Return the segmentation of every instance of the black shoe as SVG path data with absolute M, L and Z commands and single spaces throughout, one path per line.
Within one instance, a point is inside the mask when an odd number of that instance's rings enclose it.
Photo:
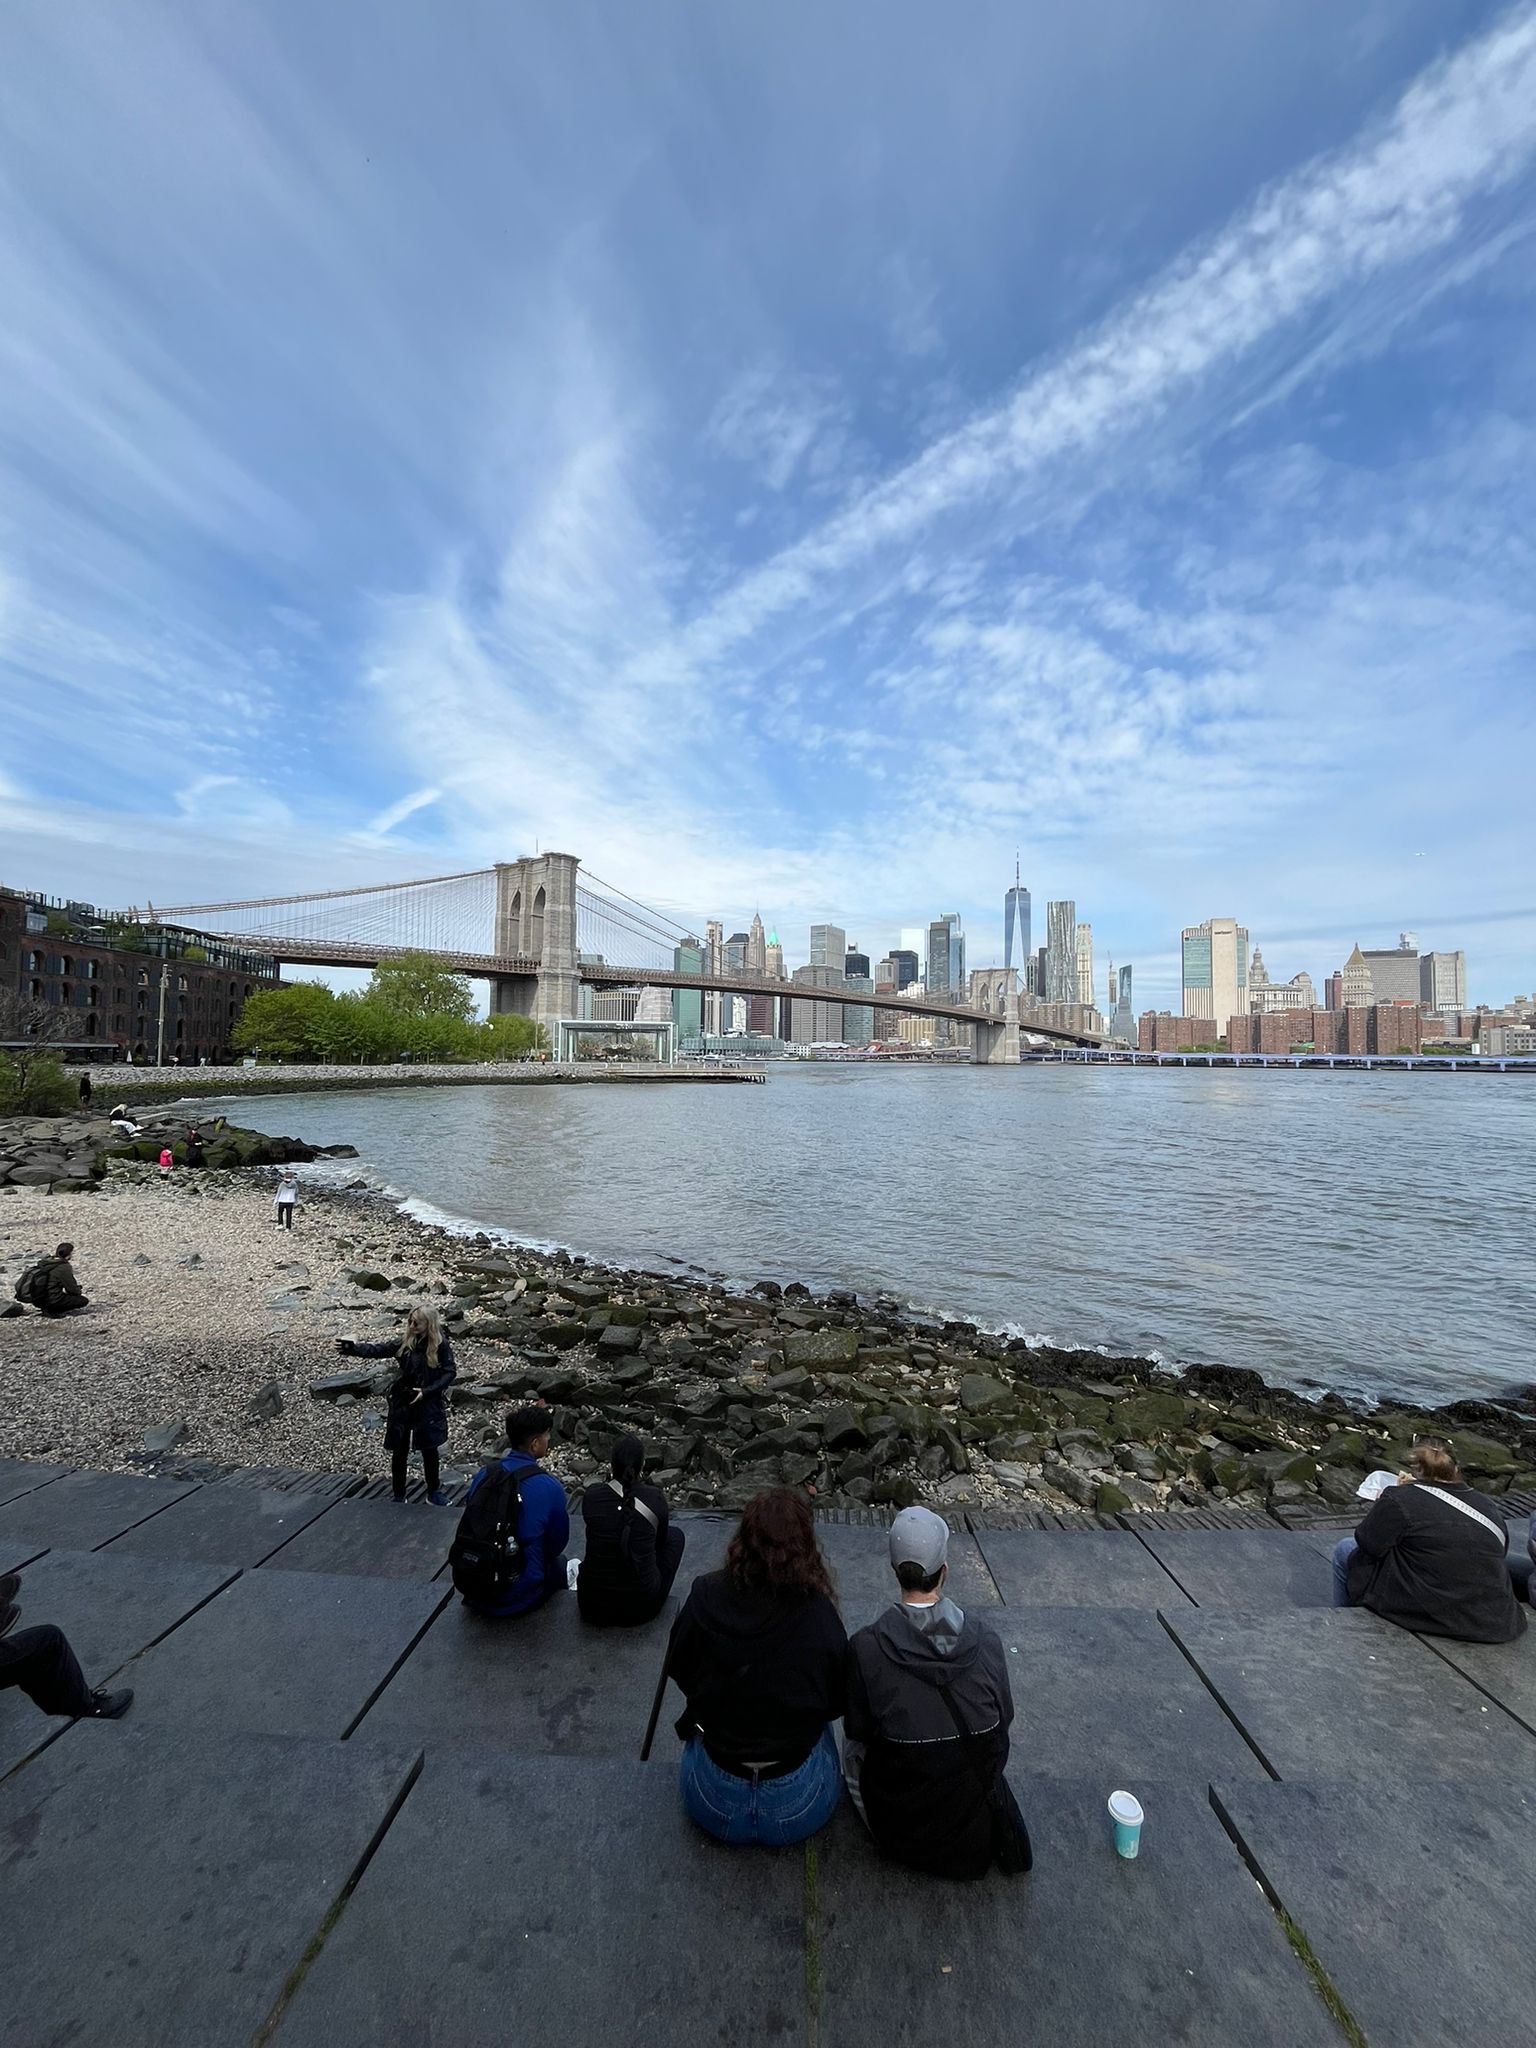
M 91 1718 L 114 1719 L 121 1718 L 131 1705 L 134 1695 L 131 1689 L 126 1688 L 113 1692 L 98 1689 L 92 1693 L 90 1706 L 86 1709 L 86 1715 Z
M 439 1507 L 447 1506 L 446 1494 L 439 1488 L 428 1493 L 427 1498 L 429 1504 Z
M 21 1587 L 20 1574 L 9 1573 L 0 1577 L 0 1608 L 15 1602 Z
M 6 1636 L 15 1625 L 21 1611 L 19 1605 L 12 1601 L 0 1607 L 0 1638 Z

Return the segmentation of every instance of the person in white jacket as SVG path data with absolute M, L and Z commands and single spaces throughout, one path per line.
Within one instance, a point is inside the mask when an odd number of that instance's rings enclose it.
M 290 1173 L 284 1172 L 274 1196 L 274 1205 L 278 1226 L 291 1230 L 293 1226 L 294 1213 L 299 1200 L 299 1189 L 295 1177 Z

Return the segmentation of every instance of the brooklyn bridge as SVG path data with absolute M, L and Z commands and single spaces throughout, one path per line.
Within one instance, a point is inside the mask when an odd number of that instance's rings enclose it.
M 233 902 L 154 906 L 154 915 L 235 943 L 261 946 L 287 964 L 366 968 L 421 952 L 433 955 L 447 968 L 490 983 L 490 1012 L 524 1014 L 550 1029 L 579 1015 L 581 986 L 695 990 L 870 1009 L 871 992 L 814 987 L 732 969 L 691 972 L 677 968 L 679 948 L 699 946 L 696 933 L 582 869 L 577 856 L 549 852 L 485 868 L 417 880 Z M 1021 1020 L 1017 994 L 998 994 L 994 1008 L 927 993 L 899 998 L 902 1011 L 970 1027 L 978 1063 L 1015 1063 L 1020 1056 Z M 1022 1031 L 1051 1042 L 1088 1046 L 1104 1042 L 1100 1034 L 1042 1023 L 1025 1013 Z

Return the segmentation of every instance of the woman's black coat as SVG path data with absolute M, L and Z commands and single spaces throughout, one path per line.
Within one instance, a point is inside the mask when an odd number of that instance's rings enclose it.
M 440 1339 L 436 1368 L 429 1364 L 424 1343 L 418 1340 L 403 1355 L 397 1342 L 388 1340 L 371 1344 L 351 1343 L 350 1356 L 373 1358 L 396 1357 L 400 1371 L 389 1391 L 384 1447 L 388 1450 L 441 1445 L 447 1440 L 448 1427 L 445 1391 L 456 1377 L 456 1365 L 448 1338 Z M 422 1399 L 411 1401 L 412 1391 L 420 1388 Z

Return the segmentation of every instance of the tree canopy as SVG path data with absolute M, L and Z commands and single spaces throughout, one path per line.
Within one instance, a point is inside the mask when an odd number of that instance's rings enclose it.
M 380 966 L 363 992 L 338 994 L 322 983 L 302 982 L 252 994 L 232 1035 L 233 1049 L 274 1061 L 328 1064 L 381 1064 L 402 1059 L 438 1063 L 515 1059 L 544 1048 L 544 1033 L 531 1020 L 512 1014 L 477 1020 L 473 1012 L 473 994 L 466 979 L 441 969 L 428 955 Z

